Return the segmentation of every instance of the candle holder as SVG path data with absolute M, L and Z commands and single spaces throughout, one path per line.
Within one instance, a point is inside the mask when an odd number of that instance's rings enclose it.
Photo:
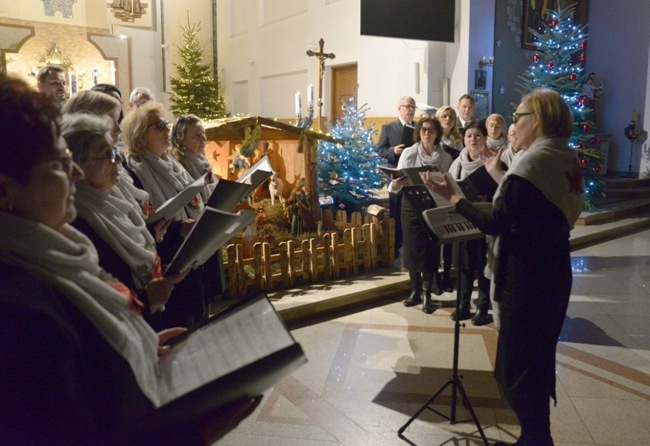
M 310 128 L 312 124 L 313 120 L 314 109 L 313 106 L 308 108 L 308 115 L 303 119 L 301 115 L 299 113 L 296 117 L 296 127 L 305 128 Z

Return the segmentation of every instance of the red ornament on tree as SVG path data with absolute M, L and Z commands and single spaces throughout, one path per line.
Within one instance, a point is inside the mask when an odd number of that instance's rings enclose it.
M 602 166 L 600 165 L 595 165 L 593 169 L 595 173 L 600 173 L 602 170 Z
M 588 45 L 586 40 L 583 40 L 580 44 L 580 48 L 584 50 L 585 49 L 587 48 L 587 44 Z
M 569 77 L 570 81 L 575 81 L 577 78 L 576 74 L 574 73 L 572 73 Z
M 584 143 L 581 142 L 577 144 L 578 149 L 583 149 L 584 147 Z M 584 157 L 583 160 L 584 161 L 585 161 Z
M 547 67 L 550 70 L 554 68 L 555 66 L 553 62 L 548 62 Z
M 556 26 L 558 25 L 558 21 L 555 17 L 553 20 L 552 18 L 551 25 L 555 27 Z
M 590 128 L 589 124 L 584 124 L 583 127 L 583 131 L 588 132 Z
M 596 136 L 594 136 L 590 141 L 592 144 L 597 145 L 599 142 L 599 138 Z
M 533 56 L 533 60 L 534 62 L 538 62 L 540 59 L 540 58 L 539 54 L 534 54 Z
M 579 58 L 580 61 L 585 61 L 586 59 L 586 54 L 584 53 L 580 53 Z
M 585 167 L 587 166 L 589 162 L 586 158 L 582 158 L 580 161 L 582 166 Z

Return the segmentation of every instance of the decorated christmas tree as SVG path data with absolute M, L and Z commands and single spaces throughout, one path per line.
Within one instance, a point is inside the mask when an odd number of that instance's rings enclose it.
M 376 195 L 373 190 L 383 186 L 383 177 L 376 167 L 380 164 L 380 159 L 375 146 L 371 138 L 375 132 L 373 125 L 365 126 L 364 120 L 367 109 L 365 105 L 358 109 L 354 106 L 343 103 L 342 107 L 344 112 L 342 118 L 328 129 L 331 135 L 342 143 L 323 141 L 319 142 L 319 164 L 318 168 L 319 190 L 320 194 L 332 197 L 335 207 L 355 211 L 370 203 Z
M 181 28 L 183 32 L 184 46 L 178 48 L 179 54 L 183 62 L 182 64 L 174 64 L 177 71 L 177 76 L 171 78 L 171 84 L 172 90 L 170 99 L 172 103 L 171 109 L 175 115 L 186 114 L 193 114 L 204 120 L 216 119 L 227 116 L 223 98 L 220 94 L 220 86 L 218 78 L 212 74 L 210 65 L 203 62 L 204 58 L 203 50 L 199 41 L 200 23 L 190 24 L 188 19 L 188 25 Z
M 593 116 L 594 96 L 586 94 L 585 86 L 589 78 L 584 71 L 583 63 L 586 59 L 587 37 L 585 30 L 586 25 L 580 26 L 573 21 L 576 4 L 563 8 L 559 5 L 558 10 L 549 12 L 548 19 L 539 30 L 531 29 L 537 49 L 533 56 L 533 62 L 520 78 L 521 94 L 540 88 L 549 88 L 559 92 L 572 111 L 574 122 L 574 131 L 569 142 L 570 146 L 577 149 L 585 178 L 586 206 L 591 209 L 594 205 L 594 197 L 603 196 L 602 188 L 604 183 L 598 174 L 602 171 L 599 152 L 595 147 L 599 142 Z

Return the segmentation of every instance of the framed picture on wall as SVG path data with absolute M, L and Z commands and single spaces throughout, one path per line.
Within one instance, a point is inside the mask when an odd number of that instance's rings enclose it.
M 544 28 L 543 24 L 548 20 L 550 10 L 554 10 L 557 9 L 557 0 L 524 0 L 523 5 L 522 30 L 522 49 L 535 50 L 536 48 L 534 36 L 531 29 L 541 33 Z
M 489 98 L 489 91 L 481 90 L 471 90 L 470 95 L 474 98 L 475 104 L 475 108 L 473 117 L 477 119 L 482 119 L 486 118 L 489 114 L 490 107 Z
M 475 85 L 474 87 L 478 90 L 484 90 L 486 89 L 487 77 L 487 71 L 482 69 L 479 69 L 475 70 Z
M 549 15 L 550 11 L 557 11 L 560 7 L 567 8 L 566 4 L 559 4 L 559 0 L 523 0 L 522 25 L 522 37 L 521 48 L 529 50 L 536 50 L 535 40 L 531 28 L 541 33 L 544 29 L 544 23 L 548 23 L 550 19 Z M 573 19 L 574 23 L 579 26 L 585 26 L 588 22 L 588 12 L 589 0 L 574 0 L 568 4 L 575 4 L 575 9 Z

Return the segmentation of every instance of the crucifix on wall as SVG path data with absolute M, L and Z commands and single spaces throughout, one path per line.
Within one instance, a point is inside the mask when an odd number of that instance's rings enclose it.
M 319 60 L 319 72 L 318 95 L 318 100 L 317 104 L 318 108 L 318 130 L 321 130 L 321 121 L 323 101 L 322 102 L 323 92 L 323 81 L 325 62 L 326 59 L 335 59 L 335 53 L 324 53 L 324 40 L 322 37 L 319 41 L 319 52 L 315 52 L 311 50 L 307 50 L 306 54 L 311 57 L 314 56 Z

